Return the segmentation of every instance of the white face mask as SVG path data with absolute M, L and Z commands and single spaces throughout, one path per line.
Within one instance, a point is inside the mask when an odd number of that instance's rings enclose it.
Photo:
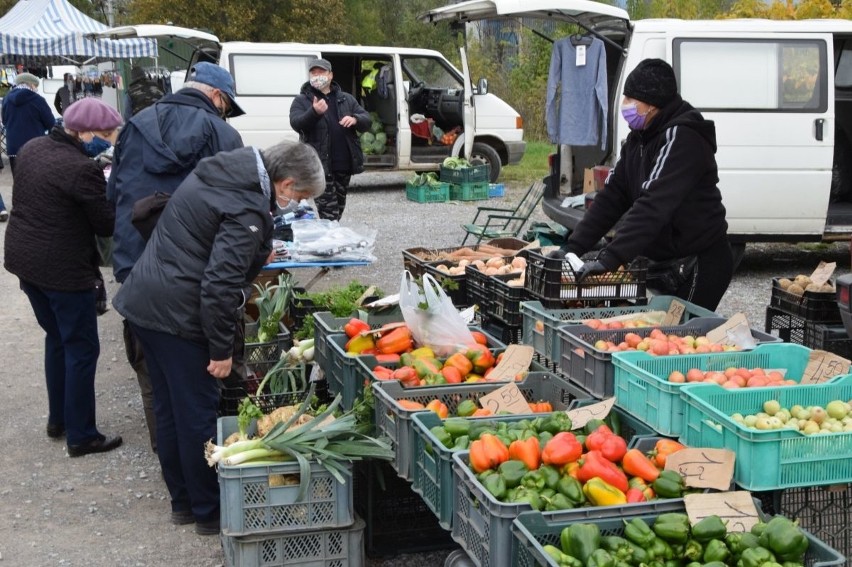
M 329 77 L 325 75 L 315 75 L 310 78 L 310 83 L 315 89 L 320 90 L 324 89 L 328 85 L 329 81 Z

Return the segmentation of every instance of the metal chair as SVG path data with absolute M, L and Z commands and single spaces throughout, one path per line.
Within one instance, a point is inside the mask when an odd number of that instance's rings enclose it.
M 484 207 L 479 207 L 473 221 L 469 224 L 462 224 L 466 234 L 462 242 L 463 247 L 470 236 L 476 237 L 475 244 L 479 244 L 483 238 L 488 239 L 507 237 L 519 237 L 530 216 L 542 199 L 545 188 L 545 184 L 541 181 L 536 181 L 514 208 Z M 486 214 L 480 219 L 482 212 Z

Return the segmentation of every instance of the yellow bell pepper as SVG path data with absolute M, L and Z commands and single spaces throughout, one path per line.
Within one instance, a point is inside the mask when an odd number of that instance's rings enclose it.
M 409 353 L 416 359 L 424 358 L 431 359 L 436 358 L 434 351 L 428 347 L 421 347 L 414 350 Z
M 626 504 L 627 500 L 625 493 L 595 476 L 583 485 L 583 491 L 589 501 L 596 506 L 610 506 Z
M 359 354 L 366 350 L 373 349 L 375 348 L 375 343 L 372 335 L 356 335 L 347 342 L 345 346 L 346 352 L 350 354 Z

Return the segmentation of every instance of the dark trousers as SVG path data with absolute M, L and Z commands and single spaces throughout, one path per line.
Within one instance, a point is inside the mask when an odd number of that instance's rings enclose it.
M 8 156 L 11 172 L 14 178 L 15 167 L 16 157 L 14 156 Z
M 136 374 L 138 384 L 140 388 L 143 410 L 152 450 L 157 453 L 156 432 L 156 420 L 154 409 L 153 392 L 142 345 L 138 339 L 133 333 L 130 324 L 127 320 L 123 320 L 123 336 L 127 360 Z
M 21 288 L 28 297 L 38 323 L 45 332 L 45 371 L 49 408 L 48 423 L 65 427 L 67 445 L 80 445 L 100 437 L 96 424 L 95 378 L 99 349 L 99 342 L 94 290 L 75 292 L 64 292 L 48 290 L 21 280 Z
M 351 178 L 351 174 L 337 173 L 326 175 L 326 188 L 324 193 L 315 199 L 319 217 L 323 219 L 339 221 L 345 208 L 348 188 Z
M 219 487 L 216 471 L 207 465 L 204 455 L 204 444 L 216 435 L 217 411 L 219 400 L 219 382 L 205 370 L 209 363 L 209 354 L 206 346 L 170 334 L 146 329 L 131 323 L 132 332 L 142 344 L 154 395 L 154 407 L 157 423 L 157 451 L 164 479 L 170 493 L 172 511 L 191 511 L 198 522 L 207 522 L 219 519 Z
M 692 278 L 679 289 L 675 295 L 714 312 L 731 281 L 733 274 L 733 257 L 730 245 L 727 238 L 722 238 L 715 244 L 698 255 L 698 260 Z

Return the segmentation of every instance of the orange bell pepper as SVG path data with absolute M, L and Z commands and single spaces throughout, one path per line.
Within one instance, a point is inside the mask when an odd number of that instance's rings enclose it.
M 486 346 L 488 345 L 488 341 L 487 337 L 484 333 L 477 331 L 471 331 L 471 334 L 475 342 L 478 344 Z
M 458 368 L 450 366 L 444 366 L 440 372 L 448 384 L 457 384 L 462 382 L 463 378 Z
M 400 354 L 412 348 L 413 342 L 411 332 L 407 326 L 396 328 L 385 334 L 377 341 L 376 346 L 377 351 L 381 354 Z
M 686 448 L 685 446 L 675 440 L 667 439 L 661 439 L 656 442 L 654 449 L 648 454 L 653 458 L 656 465 L 659 469 L 664 469 L 668 455 Z
M 420 411 L 425 409 L 425 406 L 421 403 L 410 400 L 402 399 L 397 400 L 397 404 L 403 409 L 407 411 Z
M 464 354 L 459 352 L 452 355 L 446 360 L 443 366 L 446 367 L 453 367 L 457 368 L 463 377 L 468 375 L 473 369 L 473 364 Z
M 446 419 L 449 415 L 449 411 L 447 406 L 441 400 L 437 399 L 433 399 L 425 406 L 427 410 L 430 410 L 434 412 L 442 419 Z
M 400 363 L 400 354 L 377 354 L 373 356 L 377 359 L 378 364 L 391 364 L 395 365 Z
M 509 446 L 509 458 L 523 462 L 529 470 L 537 470 L 541 463 L 541 454 L 539 440 L 535 436 L 524 440 L 513 440 Z
M 466 353 L 467 358 L 473 363 L 473 372 L 477 374 L 482 374 L 489 368 L 495 365 L 495 358 L 493 354 L 485 345 L 476 344 L 468 349 Z
M 542 451 L 542 463 L 549 465 L 553 465 L 557 467 L 561 467 L 573 461 L 577 461 L 582 456 L 583 446 L 571 432 L 559 432 L 549 440 Z
M 509 460 L 509 450 L 497 436 L 487 433 L 483 433 L 478 440 L 473 441 L 470 445 L 469 457 L 471 466 L 474 471 L 478 473 L 495 468 L 505 461 Z
M 407 366 L 402 366 L 393 371 L 391 379 L 400 381 L 404 387 L 414 387 L 419 385 L 419 379 L 413 367 Z
M 472 417 L 483 417 L 492 416 L 493 412 L 489 409 L 485 408 L 477 408 L 471 416 Z
M 549 413 L 553 412 L 552 403 L 545 401 L 541 401 L 539 402 L 533 402 L 529 403 L 530 408 L 533 413 Z
M 393 370 L 380 365 L 378 365 L 372 369 L 373 374 L 377 380 L 392 380 Z
M 634 448 L 626 452 L 622 460 L 622 467 L 626 474 L 638 477 L 647 482 L 652 482 L 658 478 L 660 471 L 652 461 L 639 450 Z

